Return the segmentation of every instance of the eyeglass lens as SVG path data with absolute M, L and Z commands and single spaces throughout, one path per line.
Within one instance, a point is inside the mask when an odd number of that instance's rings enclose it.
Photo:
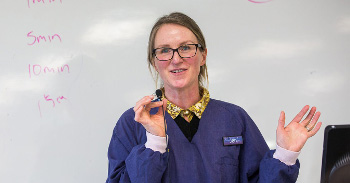
M 177 51 L 180 57 L 183 58 L 188 58 L 192 57 L 196 55 L 197 47 L 198 46 L 194 44 L 192 45 L 186 45 L 180 46 L 180 47 L 176 49 L 168 48 L 159 48 L 155 50 L 155 56 L 156 56 L 158 60 L 163 61 L 171 60 L 173 57 L 175 51 Z

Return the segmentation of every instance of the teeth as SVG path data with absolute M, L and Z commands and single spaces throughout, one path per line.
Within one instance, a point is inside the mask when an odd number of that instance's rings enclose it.
M 184 71 L 185 70 L 180 69 L 182 70 L 176 70 L 170 72 L 175 73 L 176 73 Z

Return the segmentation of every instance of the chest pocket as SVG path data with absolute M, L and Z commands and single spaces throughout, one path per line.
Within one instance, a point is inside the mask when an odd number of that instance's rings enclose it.
M 238 183 L 239 171 L 239 163 L 238 159 L 234 159 L 229 157 L 223 157 L 222 156 L 220 165 L 221 181 L 219 182 L 224 183 Z
M 219 160 L 218 159 L 219 163 L 220 171 L 221 183 L 238 183 L 239 179 L 239 159 L 240 145 L 234 145 L 230 146 L 221 146 L 220 151 L 219 149 L 221 156 Z

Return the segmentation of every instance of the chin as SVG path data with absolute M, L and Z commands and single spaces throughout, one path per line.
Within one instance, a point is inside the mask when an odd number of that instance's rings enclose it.
M 171 85 L 171 88 L 176 89 L 181 89 L 186 88 L 186 85 Z
M 193 85 L 188 82 L 174 82 L 172 83 L 169 85 L 167 85 L 171 87 L 169 88 L 177 89 L 181 89 L 188 88 L 192 86 Z

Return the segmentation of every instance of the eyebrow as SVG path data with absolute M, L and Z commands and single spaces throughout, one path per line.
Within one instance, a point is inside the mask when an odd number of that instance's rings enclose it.
M 181 46 L 187 44 L 195 44 L 193 41 L 189 40 L 188 41 L 184 41 L 179 44 Z M 161 45 L 157 46 L 159 47 L 154 47 L 157 48 L 170 48 L 170 45 L 168 44 L 165 44 Z

